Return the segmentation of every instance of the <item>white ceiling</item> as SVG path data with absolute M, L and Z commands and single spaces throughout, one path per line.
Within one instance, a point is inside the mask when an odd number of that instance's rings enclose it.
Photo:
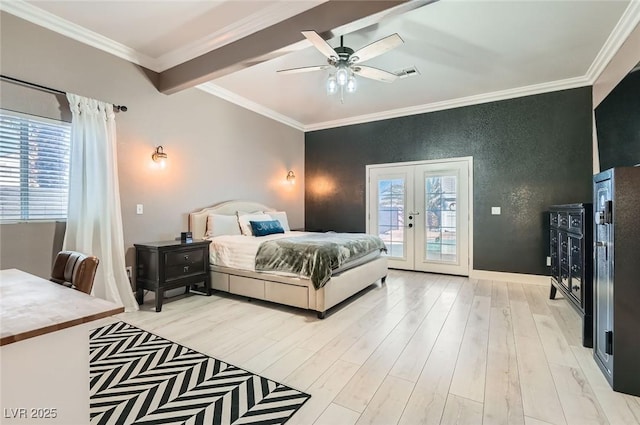
M 339 95 L 327 96 L 324 88 L 328 71 L 294 74 L 277 74 L 278 69 L 325 64 L 325 58 L 306 41 L 290 46 L 289 53 L 227 75 L 199 87 L 206 91 L 303 130 L 311 130 L 367 121 L 592 84 L 619 46 L 640 21 L 640 2 L 627 0 L 567 1 L 543 0 L 527 1 L 441 0 L 350 33 L 343 33 L 346 45 L 355 50 L 392 33 L 399 33 L 405 44 L 365 63 L 394 73 L 415 65 L 420 74 L 388 84 L 359 77 L 357 93 L 345 95 L 342 103 Z M 170 1 L 146 0 L 124 1 L 4 1 L 0 2 L 2 9 L 158 72 L 167 69 L 277 23 L 320 4 L 327 0 L 272 1 L 268 0 Z M 327 41 L 334 47 L 339 45 L 339 38 Z

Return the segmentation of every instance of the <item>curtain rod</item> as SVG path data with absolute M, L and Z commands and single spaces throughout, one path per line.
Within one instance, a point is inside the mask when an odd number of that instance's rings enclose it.
M 55 94 L 64 95 L 66 96 L 66 92 L 45 86 L 34 83 L 29 82 L 15 78 L 3 75 L 0 75 L 0 79 L 8 81 L 29 87 L 34 88 L 51 93 Z M 125 112 L 129 109 L 123 105 L 113 105 L 114 109 L 118 111 Z

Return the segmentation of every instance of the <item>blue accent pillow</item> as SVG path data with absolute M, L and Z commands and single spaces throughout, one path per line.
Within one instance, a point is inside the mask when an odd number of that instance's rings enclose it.
M 264 236 L 272 234 L 281 233 L 285 233 L 283 228 L 278 220 L 273 220 L 269 221 L 251 221 L 249 222 L 251 226 L 253 235 L 256 236 Z

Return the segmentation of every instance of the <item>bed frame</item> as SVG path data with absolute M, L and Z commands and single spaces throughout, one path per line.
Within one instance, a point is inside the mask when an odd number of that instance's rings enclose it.
M 305 279 L 273 275 L 265 273 L 247 271 L 211 265 L 210 270 L 212 288 L 218 290 L 249 297 L 316 311 L 319 319 L 324 319 L 327 310 L 380 280 L 384 284 L 387 274 L 387 256 L 380 256 L 371 261 L 332 276 L 325 286 L 317 290 L 309 279 Z M 253 212 L 258 211 L 276 211 L 271 208 L 255 202 L 243 201 L 229 201 L 189 214 L 189 228 L 193 235 L 194 239 L 203 239 L 206 232 L 207 216 L 212 213 L 226 215 L 235 215 L 237 211 Z

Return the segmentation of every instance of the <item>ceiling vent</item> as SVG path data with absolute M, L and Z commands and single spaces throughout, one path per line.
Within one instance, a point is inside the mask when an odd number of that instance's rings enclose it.
M 402 79 L 410 77 L 419 75 L 420 74 L 416 67 L 410 67 L 394 73 L 398 76 L 398 78 Z

